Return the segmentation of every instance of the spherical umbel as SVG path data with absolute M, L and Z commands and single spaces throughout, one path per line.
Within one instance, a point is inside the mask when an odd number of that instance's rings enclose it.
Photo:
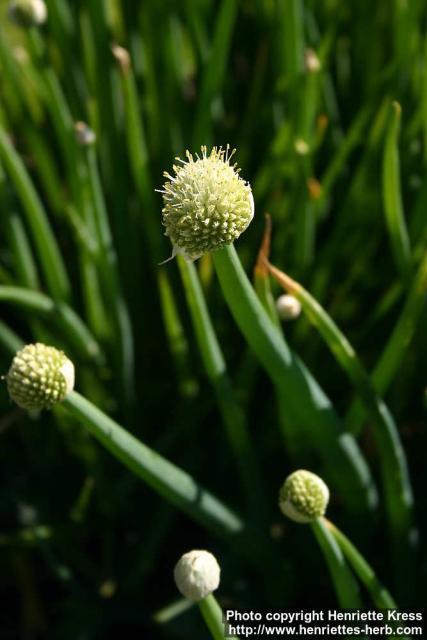
M 329 501 L 329 489 L 322 479 L 314 473 L 304 470 L 298 470 L 288 476 L 279 493 L 279 506 L 282 512 L 288 517 L 298 523 L 307 523 L 315 520 L 324 515 Z
M 287 294 L 282 294 L 276 301 L 276 308 L 280 319 L 287 321 L 297 319 L 301 312 L 301 305 L 297 298 L 291 295 Z
M 27 28 L 30 27 L 39 26 L 46 22 L 47 16 L 47 8 L 43 0 L 10 0 L 8 12 L 10 20 L 19 26 Z
M 162 190 L 164 205 L 162 212 L 166 235 L 170 238 L 173 246 L 173 255 L 180 254 L 190 260 L 194 260 L 206 253 L 220 248 L 235 241 L 248 226 L 254 216 L 254 202 L 250 185 L 242 179 L 236 166 L 229 163 L 234 152 L 229 153 L 229 146 L 225 149 L 214 147 L 209 155 L 205 146 L 201 148 L 202 154 L 200 158 L 196 153 L 196 159 L 187 151 L 187 161 L 176 158 L 182 164 L 173 166 L 174 175 L 164 174 L 168 179 Z
M 174 577 L 177 588 L 185 598 L 195 602 L 200 601 L 218 588 L 220 580 L 220 568 L 216 559 L 210 552 L 203 550 L 193 550 L 182 555 L 175 567 L 174 572 Z
M 29 410 L 51 409 L 57 403 L 61 401 L 74 389 L 74 366 L 64 353 L 52 347 L 38 343 L 26 346 L 15 355 L 6 378 L 7 387 L 10 397 L 22 408 Z

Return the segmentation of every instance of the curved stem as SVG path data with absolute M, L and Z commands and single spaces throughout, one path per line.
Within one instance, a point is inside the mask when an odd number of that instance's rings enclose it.
M 127 467 L 146 482 L 151 488 L 208 528 L 226 536 L 232 536 L 244 531 L 244 524 L 238 516 L 200 485 L 188 474 L 137 439 L 81 395 L 73 391 L 63 402 L 63 406 L 80 422 L 117 458 Z
M 376 491 L 367 463 L 354 438 L 349 434 L 343 433 L 340 423 L 329 399 L 304 365 L 291 351 L 285 341 L 280 335 L 256 295 L 243 269 L 233 246 L 227 246 L 212 255 L 223 293 L 236 322 L 249 345 L 264 367 L 275 385 L 277 393 L 282 394 L 286 401 L 289 414 L 323 458 L 326 474 L 330 477 L 335 486 L 339 486 L 352 502 L 347 505 L 354 514 L 376 506 Z
M 266 520 L 266 515 L 263 511 L 264 501 L 262 487 L 263 483 L 258 466 L 255 451 L 249 435 L 246 417 L 235 395 L 231 380 L 228 374 L 226 363 L 212 323 L 195 267 L 178 255 L 178 263 L 193 324 L 199 348 L 206 372 L 215 393 L 218 406 L 222 416 L 227 437 L 234 456 L 241 479 L 242 486 L 245 491 L 248 513 L 260 520 L 263 515 Z
M 344 608 L 361 608 L 362 604 L 360 597 L 358 586 L 347 564 L 343 553 L 340 547 L 322 519 L 318 519 L 310 524 L 324 555 L 335 589 L 340 606 Z
M 331 522 L 323 517 L 323 522 L 326 527 L 332 534 L 350 564 L 361 581 L 369 592 L 375 605 L 379 608 L 397 608 L 397 605 L 393 598 L 386 588 L 382 585 L 377 577 L 375 572 L 362 555 L 345 535 Z
M 225 629 L 223 619 L 222 609 L 213 594 L 210 594 L 198 602 L 198 606 L 214 640 L 225 640 Z M 237 636 L 235 636 L 238 640 Z

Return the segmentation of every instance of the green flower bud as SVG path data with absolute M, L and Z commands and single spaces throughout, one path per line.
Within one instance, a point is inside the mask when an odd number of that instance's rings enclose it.
M 29 410 L 50 409 L 57 403 L 63 400 L 72 390 L 74 386 L 74 365 L 63 352 L 52 347 L 38 343 L 27 345 L 15 355 L 6 378 L 9 395 L 20 407 Z
M 282 512 L 291 519 L 299 523 L 308 523 L 324 515 L 329 499 L 329 490 L 327 486 L 320 477 L 315 474 L 305 470 L 298 470 L 288 476 L 279 493 L 279 506 Z
M 46 22 L 47 16 L 47 8 L 43 0 L 10 0 L 8 13 L 10 20 L 19 26 L 26 28 L 35 26 L 39 26 Z
M 202 147 L 202 156 L 196 155 L 196 161 L 187 150 L 187 162 L 177 158 L 181 165 L 173 165 L 174 175 L 164 174 L 168 179 L 162 191 L 164 204 L 162 212 L 164 226 L 173 246 L 173 256 L 179 253 L 189 260 L 195 260 L 204 254 L 234 242 L 248 226 L 254 216 L 254 202 L 250 185 L 241 178 L 235 164 L 230 166 L 230 160 L 234 152 L 229 153 L 229 146 L 225 149 L 214 147 L 208 156 L 206 147 Z
M 201 600 L 218 588 L 220 580 L 220 568 L 216 559 L 210 552 L 203 550 L 193 550 L 184 554 L 177 563 L 174 570 L 174 578 L 178 589 L 184 597 L 194 602 Z

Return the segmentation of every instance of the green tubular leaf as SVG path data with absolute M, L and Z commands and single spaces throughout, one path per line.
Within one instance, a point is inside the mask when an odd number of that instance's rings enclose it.
M 140 199 L 141 210 L 141 221 L 143 225 L 144 236 L 146 236 L 151 258 L 154 262 L 160 260 L 162 248 L 162 240 L 157 226 L 150 224 L 148 212 L 154 208 L 153 186 L 150 171 L 146 135 L 141 117 L 135 78 L 130 61 L 128 65 L 121 64 L 121 77 L 125 103 L 125 112 L 128 153 L 133 177 Z
M 322 175 L 320 182 L 322 187 L 320 201 L 320 207 L 330 194 L 334 185 L 344 168 L 348 159 L 353 151 L 363 140 L 363 135 L 371 115 L 371 109 L 364 106 L 355 117 L 348 131 L 336 151 L 329 164 Z
M 410 289 L 401 313 L 375 367 L 371 377 L 373 386 L 380 395 L 385 394 L 389 388 L 397 373 L 420 320 L 422 312 L 425 307 L 427 286 L 427 252 L 419 267 Z M 360 434 L 365 416 L 365 411 L 360 402 L 355 401 L 350 408 L 346 419 L 346 423 L 349 430 L 356 435 Z
M 232 383 L 229 377 L 225 360 L 212 322 L 209 313 L 195 267 L 184 260 L 181 255 L 177 258 L 186 296 L 192 319 L 193 325 L 202 359 L 208 376 L 215 393 L 218 406 L 222 416 L 227 438 L 240 474 L 241 482 L 245 493 L 248 511 L 253 517 L 262 518 L 264 501 L 262 493 L 262 482 L 256 459 L 254 448 L 248 433 L 246 417 L 235 395 Z
M 15 184 L 17 194 L 20 199 L 27 218 L 27 222 L 32 234 L 38 256 L 50 294 L 57 299 L 68 299 L 70 294 L 70 286 L 62 257 L 54 235 L 51 228 L 46 214 L 26 169 L 21 159 L 9 141 L 5 132 L 0 127 L 0 156 L 8 173 Z
M 384 393 L 389 387 L 395 375 L 398 370 L 409 344 L 413 336 L 422 312 L 425 306 L 425 297 L 427 289 L 427 252 L 426 252 L 416 274 L 401 314 L 396 324 L 378 363 L 376 366 L 372 375 L 373 384 L 379 393 Z
M 213 253 L 214 264 L 218 275 L 223 293 L 237 324 L 254 352 L 274 383 L 277 393 L 281 393 L 288 403 L 288 412 L 291 417 L 307 435 L 307 445 L 312 447 L 321 456 L 325 465 L 324 473 L 328 475 L 334 485 L 346 494 L 347 507 L 357 512 L 376 507 L 376 490 L 367 464 L 353 437 L 342 432 L 339 421 L 328 398 L 302 362 L 291 351 L 273 324 L 259 301 L 244 272 L 233 246 L 229 246 Z
M 199 148 L 201 144 L 209 144 L 211 135 L 211 108 L 213 99 L 220 93 L 224 80 L 227 61 L 228 57 L 238 9 L 238 2 L 234 0 L 223 0 L 221 4 L 215 24 L 213 40 L 207 64 L 203 74 L 203 80 L 194 129 L 193 140 L 193 148 Z
M 405 220 L 401 195 L 398 141 L 401 113 L 401 106 L 395 101 L 390 107 L 390 112 L 388 126 L 386 133 L 383 161 L 383 202 L 387 225 L 395 261 L 402 277 L 407 278 L 411 271 L 411 252 L 408 232 Z
M 94 149 L 90 147 L 87 150 L 87 165 L 96 234 L 100 252 L 99 258 L 101 267 L 99 274 L 100 281 L 104 285 L 105 293 L 112 307 L 114 316 L 114 322 L 119 344 L 119 369 L 122 380 L 122 389 L 124 395 L 132 405 L 134 390 L 134 351 L 133 330 L 128 308 L 119 279 L 118 261 L 114 245 L 97 163 L 97 157 Z
M 163 318 L 170 351 L 173 359 L 181 393 L 183 397 L 192 397 L 197 394 L 199 386 L 198 382 L 191 369 L 191 364 L 189 356 L 189 346 L 183 325 L 182 324 L 171 285 L 165 270 L 160 270 L 158 276 L 158 284 Z
M 20 307 L 33 314 L 48 317 L 56 327 L 60 330 L 62 337 L 75 347 L 82 357 L 100 362 L 104 361 L 103 359 L 100 348 L 95 339 L 79 317 L 72 308 L 63 303 L 56 303 L 54 300 L 42 293 L 19 287 L 14 287 L 0 286 L 0 302 L 12 304 Z
M 20 285 L 36 289 L 39 287 L 39 283 L 37 270 L 25 228 L 19 215 L 5 204 L 5 213 L 7 221 L 10 246 L 14 255 L 14 260 L 17 279 Z

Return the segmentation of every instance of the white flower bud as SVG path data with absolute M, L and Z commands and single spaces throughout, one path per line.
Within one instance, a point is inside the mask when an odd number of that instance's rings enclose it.
M 64 353 L 52 347 L 38 343 L 26 346 L 15 355 L 6 378 L 9 395 L 20 407 L 29 410 L 49 409 L 62 400 L 74 389 L 74 366 Z
M 282 513 L 294 521 L 300 523 L 308 523 L 324 515 L 329 501 L 329 489 L 322 479 L 314 473 L 304 470 L 298 470 L 288 476 L 279 493 L 279 506 Z
M 79 121 L 74 124 L 76 140 L 79 146 L 89 146 L 93 145 L 96 141 L 96 134 L 85 122 Z
M 316 53 L 312 48 L 307 48 L 304 54 L 304 58 L 305 68 L 307 72 L 312 74 L 317 73 L 321 70 L 322 66 L 320 61 Z
M 26 28 L 39 26 L 46 22 L 47 18 L 47 8 L 43 0 L 10 0 L 8 13 L 10 20 L 19 26 Z
M 305 156 L 306 155 L 310 152 L 310 148 L 308 144 L 305 140 L 301 138 L 298 138 L 294 140 L 294 148 L 297 154 L 301 156 Z
M 175 567 L 174 572 L 174 577 L 177 588 L 185 598 L 195 602 L 200 601 L 218 588 L 220 580 L 220 568 L 216 559 L 210 552 L 203 550 L 193 550 L 182 555 Z
M 301 305 L 298 299 L 291 295 L 287 294 L 282 294 L 276 301 L 276 308 L 280 319 L 285 320 L 293 320 L 297 318 L 301 312 Z

